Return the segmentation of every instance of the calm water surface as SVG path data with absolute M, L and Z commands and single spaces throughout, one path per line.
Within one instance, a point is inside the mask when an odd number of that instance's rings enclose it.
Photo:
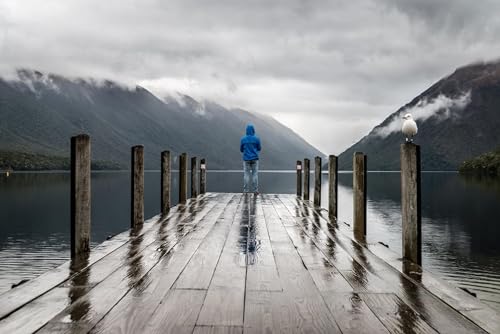
M 500 181 L 465 179 L 454 173 L 422 173 L 423 266 L 447 280 L 477 293 L 479 298 L 500 310 L 500 218 Z M 15 173 L 8 176 L 0 175 L 0 293 L 10 289 L 11 285 L 23 279 L 30 279 L 60 264 L 69 258 L 69 186 L 70 177 L 68 173 Z M 130 198 L 130 181 L 128 172 L 97 172 L 92 174 L 92 241 L 93 245 L 127 229 L 129 224 Z M 368 242 L 384 242 L 394 251 L 401 253 L 400 173 L 373 173 L 368 174 Z M 295 173 L 269 172 L 260 174 L 260 191 L 266 193 L 295 193 Z M 208 172 L 208 190 L 215 192 L 240 192 L 242 174 L 238 172 Z M 152 171 L 145 173 L 145 215 L 150 218 L 159 212 L 160 202 L 160 173 Z M 339 173 L 339 220 L 351 223 L 352 219 L 352 173 Z M 323 175 L 323 207 L 327 207 L 327 175 Z M 173 173 L 173 189 L 177 190 L 177 174 Z M 179 194 L 174 191 L 172 196 L 174 205 Z

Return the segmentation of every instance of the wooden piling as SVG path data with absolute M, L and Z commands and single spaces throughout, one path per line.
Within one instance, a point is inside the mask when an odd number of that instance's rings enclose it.
M 296 194 L 297 196 L 301 196 L 302 194 L 302 161 L 298 160 L 297 159 L 296 166 L 297 175 L 296 188 Z
M 355 152 L 353 159 L 353 211 L 353 227 L 354 237 L 359 240 L 364 240 L 366 233 L 366 191 L 367 169 L 367 156 L 360 152 Z
M 205 160 L 204 158 L 200 160 L 200 194 L 205 194 L 206 192 L 206 166 L 206 158 Z
M 309 200 L 310 185 L 310 160 L 308 159 L 304 159 L 304 180 L 303 199 L 305 200 Z
M 191 198 L 196 198 L 198 194 L 197 185 L 198 187 L 197 180 L 197 159 L 196 157 L 192 157 L 191 160 Z
M 71 258 L 73 259 L 89 252 L 90 248 L 91 209 L 91 151 L 90 138 L 87 134 L 82 134 L 71 138 L 71 183 L 70 188 L 71 198 L 70 202 L 71 220 Z
M 407 259 L 421 266 L 421 186 L 420 146 L 410 143 L 401 144 L 400 154 L 401 164 L 401 191 L 402 213 L 402 250 L 403 258 Z
M 161 154 L 161 211 L 164 216 L 169 212 L 170 207 L 171 189 L 171 166 L 170 151 L 163 151 Z
M 330 155 L 329 158 L 328 168 L 329 182 L 329 186 L 328 190 L 329 198 L 328 206 L 329 218 L 331 220 L 337 220 L 338 214 L 338 170 L 337 157 L 334 155 Z
M 179 203 L 183 204 L 186 202 L 187 194 L 187 155 L 186 153 L 182 153 L 179 158 Z
M 141 144 L 136 146 L 132 147 L 131 152 L 131 227 L 135 228 L 143 224 L 144 220 L 144 148 Z
M 313 201 L 314 205 L 318 207 L 321 206 L 321 193 L 322 167 L 321 165 L 322 161 L 321 157 L 317 156 L 316 158 L 315 156 L 315 178 L 314 195 L 314 199 Z

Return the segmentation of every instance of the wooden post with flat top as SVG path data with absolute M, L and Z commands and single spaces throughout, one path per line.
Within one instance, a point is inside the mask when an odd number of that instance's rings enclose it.
M 200 160 L 200 194 L 205 194 L 206 192 L 206 167 L 207 167 L 205 158 L 204 158 Z
M 337 157 L 334 155 L 330 155 L 329 158 L 328 168 L 329 182 L 328 195 L 329 193 L 329 201 L 328 205 L 329 219 L 337 221 L 338 211 L 338 170 Z
M 321 205 L 321 191 L 322 171 L 322 167 L 321 165 L 322 161 L 321 157 L 317 156 L 316 158 L 315 156 L 315 175 L 314 196 L 314 201 L 313 199 L 314 206 L 320 207 Z
M 141 145 L 132 147 L 131 152 L 131 227 L 135 228 L 143 224 L 144 220 L 144 147 Z
M 300 197 L 302 194 L 302 161 L 298 160 L 297 159 L 296 166 L 297 177 L 296 186 L 296 195 Z
M 186 153 L 182 153 L 179 158 L 179 203 L 183 204 L 186 202 L 187 196 L 187 155 Z
M 87 134 L 82 134 L 71 138 L 71 181 L 70 190 L 71 198 L 70 202 L 71 210 L 71 258 L 73 259 L 90 251 L 91 204 L 91 151 L 90 138 Z
M 401 193 L 402 215 L 402 250 L 403 258 L 407 259 L 421 266 L 421 256 L 422 252 L 421 247 L 421 175 L 420 152 L 420 146 L 412 143 L 401 144 L 400 154 L 401 164 Z
M 303 199 L 305 200 L 309 200 L 310 184 L 309 186 L 310 180 L 310 160 L 306 158 L 305 160 L 304 158 L 304 180 Z
M 192 157 L 191 160 L 191 198 L 196 198 L 198 194 L 197 185 L 198 187 L 197 178 L 197 159 L 196 157 Z
M 355 152 L 353 159 L 353 219 L 353 230 L 355 239 L 360 240 L 364 240 L 366 233 L 366 199 L 367 201 L 366 192 L 367 170 L 367 159 L 366 155 L 360 152 Z
M 161 206 L 162 214 L 165 215 L 169 212 L 170 208 L 171 188 L 171 166 L 170 151 L 163 151 L 161 154 Z

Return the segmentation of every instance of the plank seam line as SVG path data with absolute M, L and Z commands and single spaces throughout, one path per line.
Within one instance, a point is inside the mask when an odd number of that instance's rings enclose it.
M 202 325 L 198 325 L 199 318 L 202 310 L 205 305 L 206 298 L 212 282 L 214 276 L 220 261 L 222 255 L 225 248 L 226 244 L 229 234 L 228 235 L 224 241 L 224 243 L 220 254 L 218 258 L 217 263 L 210 279 L 210 280 L 207 291 L 205 294 L 203 301 L 195 321 L 195 326 L 193 327 L 200 326 L 204 326 Z M 241 205 L 242 196 L 240 196 L 239 201 L 237 204 L 236 209 L 232 218 L 230 227 L 231 229 L 235 221 L 235 219 L 238 213 L 238 209 Z M 231 233 L 231 231 L 228 232 Z M 194 333 L 194 328 L 193 331 Z

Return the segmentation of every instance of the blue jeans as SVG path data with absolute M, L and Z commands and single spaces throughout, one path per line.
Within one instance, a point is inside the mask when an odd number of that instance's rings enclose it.
M 243 189 L 245 193 L 252 191 L 253 192 L 258 192 L 258 160 L 253 160 L 249 161 L 243 161 L 244 173 L 244 185 Z

